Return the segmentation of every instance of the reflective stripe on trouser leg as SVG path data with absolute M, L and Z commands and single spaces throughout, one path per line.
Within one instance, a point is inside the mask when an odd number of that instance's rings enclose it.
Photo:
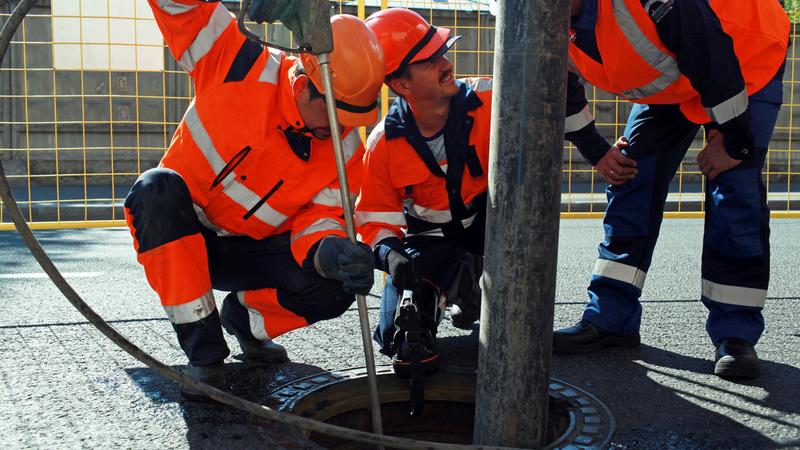
M 283 307 L 279 302 L 277 290 L 273 288 L 262 289 L 238 292 L 237 297 L 241 304 L 247 308 L 250 332 L 256 339 L 264 341 L 269 340 L 289 331 L 306 326 L 310 323 L 304 318 Z
M 715 344 L 724 338 L 737 337 L 753 344 L 757 343 L 764 329 L 763 309 L 769 282 L 769 211 L 766 201 L 766 188 L 761 174 L 768 146 L 780 107 L 778 100 L 770 91 L 781 92 L 779 80 L 774 80 L 761 91 L 751 96 L 749 110 L 755 146 L 752 157 L 733 169 L 721 174 L 713 181 L 708 182 L 706 190 L 706 231 L 704 237 L 702 273 L 702 301 L 709 311 L 706 327 L 710 337 Z
M 192 364 L 205 365 L 223 360 L 230 353 L 222 335 L 211 287 L 205 242 L 199 230 L 188 189 L 180 176 L 172 170 L 159 168 L 146 171 L 135 183 L 125 201 L 125 215 L 138 253 L 137 260 L 143 265 L 148 282 L 157 293 L 169 319 L 176 331 L 181 346 Z
M 633 106 L 625 132 L 630 141 L 627 153 L 638 162 L 638 173 L 634 179 L 623 184 L 607 188 L 608 205 L 604 219 L 605 239 L 598 247 L 599 254 L 588 290 L 589 300 L 583 315 L 584 319 L 609 332 L 620 334 L 633 334 L 639 331 L 641 316 L 641 306 L 639 300 L 662 222 L 664 206 L 670 182 L 699 127 L 686 120 L 675 105 L 637 105 Z

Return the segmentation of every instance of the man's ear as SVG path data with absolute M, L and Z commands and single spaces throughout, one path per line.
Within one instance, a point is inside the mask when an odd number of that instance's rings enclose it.
M 390 79 L 388 83 L 388 87 L 396 94 L 401 96 L 406 97 L 410 94 L 410 89 L 408 85 L 408 80 L 403 77 L 395 77 Z
M 297 98 L 302 98 L 303 95 L 307 95 L 309 90 L 308 84 L 310 81 L 307 75 L 303 74 L 296 77 L 292 85 L 293 94 Z

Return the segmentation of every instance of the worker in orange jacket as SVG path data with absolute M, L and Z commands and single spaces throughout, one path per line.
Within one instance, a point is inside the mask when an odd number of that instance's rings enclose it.
M 354 302 L 354 293 L 367 294 L 373 282 L 373 257 L 367 245 L 351 243 L 346 237 L 341 199 L 319 64 L 314 56 L 304 54 L 298 59 L 246 39 L 237 29 L 234 17 L 222 4 L 191 0 L 149 0 L 155 19 L 175 59 L 193 78 L 195 94 L 158 168 L 148 170 L 139 177 L 125 201 L 125 213 L 137 253 L 151 287 L 156 291 L 189 360 L 186 372 L 194 378 L 220 386 L 224 385 L 224 359 L 230 354 L 219 325 L 236 336 L 247 359 L 271 362 L 287 360 L 286 350 L 271 340 L 286 332 L 322 320 L 338 317 Z M 384 62 L 380 45 L 364 23 L 354 16 L 338 15 L 331 18 L 335 50 L 331 56 L 336 101 L 351 191 L 357 192 L 361 183 L 363 147 L 356 128 L 377 121 L 377 96 L 382 82 Z M 229 291 L 218 314 L 212 289 Z
M 607 347 L 638 346 L 642 310 L 639 300 L 655 247 L 670 182 L 700 127 L 705 126 L 707 143 L 696 159 L 705 178 L 705 230 L 702 261 L 702 301 L 709 311 L 706 329 L 716 349 L 714 373 L 720 376 L 753 378 L 758 375 L 758 359 L 754 348 L 764 329 L 763 309 L 769 280 L 769 212 L 761 171 L 782 100 L 782 75 L 789 34 L 789 21 L 778 0 L 739 1 L 710 0 L 572 0 L 568 113 L 566 135 L 609 183 L 607 193 L 609 202 L 604 219 L 605 238 L 598 248 L 599 255 L 589 287 L 589 301 L 578 324 L 554 332 L 554 351 L 572 353 L 593 353 Z M 577 76 L 602 89 L 635 101 L 622 139 L 612 147 L 598 133 Z
M 398 375 L 407 372 L 410 358 L 404 329 L 398 325 L 398 299 L 404 290 L 412 290 L 421 317 L 424 346 L 422 361 L 425 371 L 434 370 L 439 362 L 435 347 L 435 334 L 446 304 L 451 303 L 452 324 L 469 330 L 479 315 L 480 289 L 477 282 L 482 271 L 492 82 L 486 78 L 453 79 L 453 65 L 444 55 L 460 36 L 450 37 L 450 29 L 430 26 L 420 15 L 407 9 L 392 8 L 370 15 L 365 22 L 382 44 L 386 61 L 386 83 L 398 96 L 387 115 L 370 133 L 364 158 L 364 177 L 356 208 L 356 218 L 362 238 L 374 248 L 377 267 L 389 274 L 382 297 L 379 323 L 374 335 L 383 353 L 393 357 L 393 365 Z

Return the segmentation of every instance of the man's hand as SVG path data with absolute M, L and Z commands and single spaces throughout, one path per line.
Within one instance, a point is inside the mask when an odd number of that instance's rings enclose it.
M 627 138 L 623 136 L 612 146 L 600 160 L 595 167 L 597 172 L 611 185 L 618 185 L 626 182 L 634 178 L 638 172 L 636 161 L 622 154 L 621 149 L 629 146 Z
M 699 170 L 712 181 L 720 174 L 739 165 L 742 161 L 730 157 L 726 151 L 723 144 L 724 136 L 719 130 L 713 129 L 708 131 L 705 147 L 699 153 L 697 157 Z
M 314 267 L 322 277 L 342 281 L 344 292 L 365 295 L 369 293 L 374 281 L 374 256 L 369 246 L 361 242 L 353 243 L 348 239 L 335 236 L 329 236 L 322 239 L 314 256 Z
M 412 289 L 418 284 L 419 280 L 414 267 L 413 261 L 404 253 L 394 250 L 390 250 L 386 256 L 386 266 L 387 270 L 391 276 L 393 284 L 401 291 L 405 289 Z

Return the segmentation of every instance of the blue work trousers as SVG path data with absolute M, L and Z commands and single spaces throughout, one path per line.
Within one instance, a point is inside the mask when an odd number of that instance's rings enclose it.
M 599 255 L 588 290 L 589 300 L 583 315 L 584 319 L 609 332 L 626 335 L 639 332 L 642 309 L 639 300 L 658 235 L 670 183 L 700 127 L 683 117 L 677 105 L 638 105 L 633 105 L 624 134 L 631 141 L 627 152 L 638 163 L 638 173 L 633 180 L 606 189 L 608 204 L 604 219 L 605 238 L 598 248 Z M 713 181 L 705 179 L 705 227 L 702 258 L 702 301 L 709 311 L 706 328 L 713 344 L 734 336 L 755 345 L 764 330 L 762 311 L 769 280 L 769 212 L 766 202 L 766 191 L 761 172 L 781 103 L 782 83 L 778 77 L 749 98 L 749 107 L 755 146 L 753 155 L 736 167 L 721 174 Z

